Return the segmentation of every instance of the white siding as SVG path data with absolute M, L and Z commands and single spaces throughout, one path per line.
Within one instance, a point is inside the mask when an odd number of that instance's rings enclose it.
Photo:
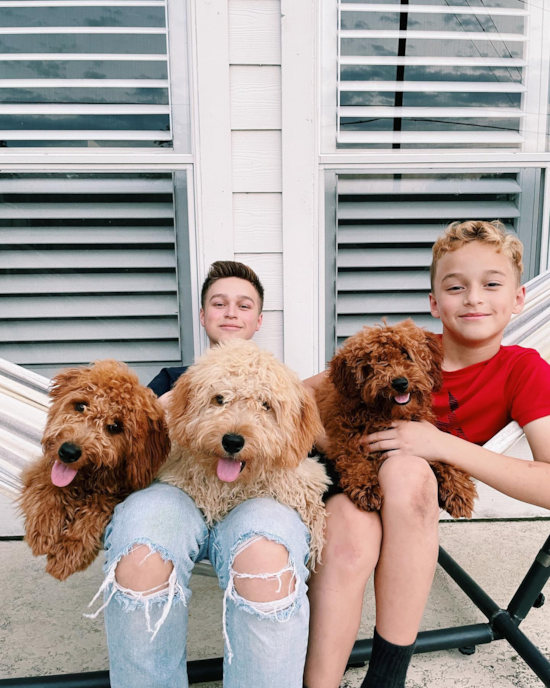
M 261 345 L 283 358 L 283 281 L 282 236 L 281 67 L 281 17 L 280 0 L 228 0 L 230 84 L 232 184 L 233 194 L 233 222 L 235 259 L 252 267 L 258 274 L 265 288 L 266 294 L 263 325 L 255 339 Z

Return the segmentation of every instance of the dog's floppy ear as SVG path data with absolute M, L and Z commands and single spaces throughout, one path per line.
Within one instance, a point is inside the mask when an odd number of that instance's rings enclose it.
M 187 372 L 180 376 L 173 387 L 171 397 L 167 409 L 167 414 L 170 419 L 170 432 L 172 437 L 179 442 L 183 442 L 187 423 L 186 415 L 188 410 L 191 399 L 191 375 Z
M 305 459 L 312 448 L 316 440 L 323 432 L 323 428 L 317 407 L 315 402 L 307 390 L 301 386 L 300 395 L 301 399 L 300 404 L 300 415 L 296 424 L 294 436 L 290 444 L 289 452 L 287 454 L 284 461 L 284 465 L 290 467 L 296 467 Z
M 430 374 L 432 378 L 434 391 L 439 390 L 443 384 L 442 368 L 443 360 L 443 350 L 441 338 L 432 332 L 425 332 L 426 342 L 431 358 L 431 363 Z
M 366 360 L 366 353 L 364 347 L 361 347 L 360 352 L 355 352 L 350 346 L 344 345 L 334 356 L 329 365 L 329 379 L 335 387 L 345 399 L 356 399 L 361 396 L 361 391 L 370 367 Z
M 81 383 L 82 375 L 88 373 L 90 368 L 72 368 L 64 370 L 59 373 L 52 379 L 49 391 L 49 395 L 52 400 L 56 400 L 65 395 L 68 391 L 72 391 L 81 388 Z
M 132 488 L 136 490 L 143 489 L 150 484 L 167 458 L 170 450 L 170 441 L 163 409 L 150 390 L 145 393 L 140 407 L 136 408 L 135 427 L 131 428 L 130 439 L 130 445 L 126 460 L 127 479 Z M 136 400 L 137 407 L 140 400 Z

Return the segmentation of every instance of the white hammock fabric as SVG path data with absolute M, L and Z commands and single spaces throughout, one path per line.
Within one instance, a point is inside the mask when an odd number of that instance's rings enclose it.
M 49 404 L 47 392 L 51 380 L 0 358 L 0 492 L 13 499 L 18 496 L 21 486 L 20 473 L 27 463 L 39 457 L 41 453 L 40 440 L 44 428 Z M 528 282 L 526 304 L 523 312 L 514 318 L 506 330 L 503 344 L 508 345 L 516 344 L 536 349 L 545 359 L 550 361 L 550 270 Z M 524 435 L 518 423 L 512 422 L 491 439 L 485 446 L 495 452 L 503 453 Z

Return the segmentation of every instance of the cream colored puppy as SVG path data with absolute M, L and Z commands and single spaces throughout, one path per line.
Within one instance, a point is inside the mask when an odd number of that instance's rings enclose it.
M 176 383 L 169 407 L 169 424 L 173 452 L 159 476 L 161 480 L 179 487 L 192 497 L 204 514 L 208 525 L 223 519 L 230 510 L 245 500 L 257 497 L 270 497 L 297 510 L 311 534 L 309 567 L 313 568 L 319 559 L 324 540 L 325 513 L 322 495 L 330 482 L 322 465 L 307 455 L 322 428 L 316 406 L 294 372 L 251 341 L 232 340 L 209 349 Z

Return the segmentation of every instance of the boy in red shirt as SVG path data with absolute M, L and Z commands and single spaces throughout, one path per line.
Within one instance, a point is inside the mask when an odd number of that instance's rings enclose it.
M 523 268 L 521 242 L 498 223 L 469 222 L 452 224 L 433 246 L 431 313 L 443 323 L 443 387 L 433 398 L 438 427 L 425 422 L 396 421 L 390 429 L 364 437 L 368 450 L 388 452 L 379 477 L 385 500 L 381 512 L 360 512 L 343 493 L 328 499 L 327 541 L 322 564 L 310 582 L 311 622 L 305 682 L 308 688 L 338 688 L 358 629 L 364 590 L 371 573 L 375 570 L 376 624 L 372 657 L 363 688 L 402 688 L 437 562 L 439 513 L 436 480 L 426 460 L 436 460 L 456 465 L 477 479 L 514 498 L 550 509 L 550 367 L 535 350 L 500 345 L 511 315 L 522 311 L 526 290 L 519 284 Z M 522 425 L 535 459 L 534 463 L 497 454 L 480 446 L 513 419 Z M 313 390 L 323 373 L 305 382 Z

